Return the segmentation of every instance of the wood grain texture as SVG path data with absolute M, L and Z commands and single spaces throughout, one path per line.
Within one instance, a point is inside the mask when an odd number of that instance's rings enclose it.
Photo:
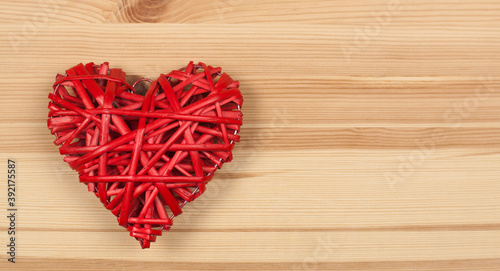
M 24 23 L 25 19 L 37 14 L 42 14 L 46 10 L 56 14 L 48 17 L 55 22 L 70 23 L 199 23 L 203 24 L 222 23 L 226 24 L 253 23 L 319 24 L 340 25 L 364 25 L 368 20 L 372 20 L 386 12 L 399 16 L 398 23 L 406 25 L 489 25 L 493 22 L 497 22 L 498 16 L 497 11 L 500 7 L 500 3 L 494 0 L 466 1 L 442 0 L 438 1 L 428 0 L 417 1 L 413 0 L 334 1 L 326 0 L 303 1 L 299 0 L 257 0 L 253 1 L 233 0 L 216 0 L 210 1 L 194 0 L 190 1 L 174 0 L 89 0 L 85 1 L 51 0 L 46 1 L 30 0 L 20 1 L 1 1 L 4 7 L 0 21 L 5 23 L 18 22 Z
M 301 1 L 295 0 L 251 1 L 226 0 L 208 1 L 104 1 L 3 1 L 0 13 L 0 160 L 5 171 L 0 173 L 1 230 L 0 270 L 254 270 L 497 270 L 500 265 L 500 32 L 500 4 L 496 1 L 381 1 Z M 217 173 L 204 196 L 185 207 L 185 213 L 177 218 L 171 231 L 160 237 L 150 250 L 143 250 L 87 190 L 63 161 L 46 126 L 48 97 L 55 75 L 80 62 L 108 62 L 132 75 L 152 78 L 186 64 L 190 59 L 221 67 L 240 83 L 245 100 L 241 143 L 235 147 L 235 160 Z M 18 264 L 8 264 L 4 250 L 7 238 L 6 203 L 6 158 L 15 158 L 18 164 Z

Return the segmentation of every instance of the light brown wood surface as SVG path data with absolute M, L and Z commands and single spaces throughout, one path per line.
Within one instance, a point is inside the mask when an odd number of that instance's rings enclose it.
M 114 1 L 25 0 L 1 1 L 0 22 L 0 225 L 0 270 L 500 270 L 500 5 L 498 1 L 426 1 L 406 0 L 342 1 L 257 0 L 175 1 Z M 78 63 L 107 61 L 131 74 L 152 78 L 185 65 L 190 59 L 221 67 L 240 82 L 245 101 L 241 143 L 235 147 L 234 160 L 217 173 L 204 196 L 185 207 L 185 213 L 175 219 L 173 229 L 159 238 L 148 251 L 141 248 L 78 180 L 77 174 L 64 163 L 46 126 L 48 96 L 55 75 Z M 17 264 L 7 263 L 7 158 L 16 159 L 18 166 Z

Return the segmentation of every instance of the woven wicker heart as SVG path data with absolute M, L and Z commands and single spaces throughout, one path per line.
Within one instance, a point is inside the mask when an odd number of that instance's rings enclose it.
M 54 92 L 50 94 L 48 127 L 56 137 L 55 144 L 60 146 L 60 153 L 67 156 L 63 159 L 79 173 L 79 178 L 117 218 L 120 225 L 125 227 L 140 243 L 142 248 L 148 248 L 163 231 L 170 229 L 174 217 L 180 214 L 184 205 L 200 196 L 218 168 L 232 159 L 231 149 L 239 139 L 238 132 L 242 123 L 242 114 L 240 110 L 243 101 L 238 82 L 233 80 L 219 69 L 200 63 L 195 65 L 191 62 L 184 68 L 160 75 L 158 79 L 152 82 L 145 95 L 139 95 L 125 80 L 125 72 L 119 69 L 110 69 L 108 63 L 97 65 L 90 63 L 86 65 L 80 64 L 66 71 L 66 75 L 58 75 L 54 87 Z

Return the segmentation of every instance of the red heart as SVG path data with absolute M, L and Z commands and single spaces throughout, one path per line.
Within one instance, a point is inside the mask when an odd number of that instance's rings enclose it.
M 182 213 L 181 207 L 200 196 L 218 167 L 232 159 L 232 148 L 239 139 L 238 133 L 242 122 L 241 106 L 243 101 L 238 82 L 233 80 L 219 69 L 200 63 L 194 66 L 193 61 L 184 68 L 160 75 L 158 79 L 152 82 L 145 96 L 135 93 L 134 87 L 125 82 L 125 73 L 120 69 L 111 69 L 106 62 L 100 65 L 89 63 L 85 66 L 81 63 L 66 71 L 66 75 L 57 75 L 54 87 L 54 93 L 50 94 L 48 127 L 56 137 L 54 144 L 60 145 L 60 153 L 67 156 L 63 159 L 79 173 L 79 178 L 117 218 L 120 225 L 125 227 L 140 243 L 142 248 L 148 248 L 163 231 L 170 229 L 174 217 Z

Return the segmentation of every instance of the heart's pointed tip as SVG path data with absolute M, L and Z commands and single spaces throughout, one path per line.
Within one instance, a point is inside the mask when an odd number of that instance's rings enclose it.
M 145 240 L 141 239 L 139 241 L 141 248 L 142 249 L 149 249 L 150 247 L 150 242 L 146 242 Z

